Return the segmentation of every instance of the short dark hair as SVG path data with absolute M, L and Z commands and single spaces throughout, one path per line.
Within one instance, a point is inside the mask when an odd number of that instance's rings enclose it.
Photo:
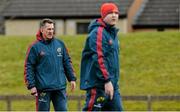
M 44 19 L 40 22 L 40 28 L 44 26 L 45 26 L 46 23 L 53 24 L 54 24 L 55 27 L 55 23 L 52 19 L 46 18 Z

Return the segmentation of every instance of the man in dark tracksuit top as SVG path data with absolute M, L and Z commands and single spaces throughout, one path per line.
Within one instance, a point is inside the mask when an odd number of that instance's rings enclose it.
M 51 99 L 54 107 L 54 110 L 59 111 L 66 111 L 67 109 L 66 87 L 66 78 L 71 84 L 71 89 L 74 90 L 76 83 L 75 84 L 76 79 L 74 71 L 72 66 L 70 57 L 64 43 L 54 37 L 54 24 L 53 20 L 49 19 L 43 19 L 40 24 L 40 29 L 36 36 L 37 36 L 37 40 L 32 44 L 29 47 L 27 51 L 24 68 L 24 76 L 27 87 L 31 92 L 31 94 L 36 96 L 36 110 L 43 111 L 49 111 L 50 109 L 50 103 Z
M 119 12 L 117 6 L 113 3 L 104 3 L 101 7 L 101 16 L 102 18 L 92 21 L 89 27 L 89 34 L 87 38 L 86 42 L 82 55 L 81 66 L 80 87 L 82 90 L 86 90 L 86 103 L 84 109 L 83 107 L 83 111 L 122 111 L 121 101 L 121 97 L 118 89 L 119 89 L 118 85 L 119 75 L 119 50 L 118 39 L 117 35 L 118 29 L 116 29 L 114 25 L 116 24 L 118 20 Z

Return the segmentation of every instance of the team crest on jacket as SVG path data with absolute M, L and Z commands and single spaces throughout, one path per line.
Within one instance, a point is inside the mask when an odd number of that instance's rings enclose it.
M 57 48 L 57 53 L 58 55 L 56 56 L 62 56 L 62 50 L 59 46 L 59 48 Z
M 43 51 L 41 51 L 40 54 L 41 57 L 45 55 L 45 52 Z

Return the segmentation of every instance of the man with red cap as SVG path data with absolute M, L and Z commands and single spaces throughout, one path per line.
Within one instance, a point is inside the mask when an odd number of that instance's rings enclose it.
M 115 26 L 117 24 L 119 15 L 119 11 L 117 6 L 113 3 L 103 3 L 101 7 L 101 18 L 95 20 L 91 22 L 88 29 L 89 33 L 89 34 L 86 41 L 84 49 L 82 53 L 81 65 L 80 82 L 80 89 L 82 90 L 86 90 L 86 103 L 84 109 L 83 107 L 83 111 L 122 111 L 121 96 L 120 96 L 118 83 L 119 79 L 119 46 L 117 34 L 118 30 Z

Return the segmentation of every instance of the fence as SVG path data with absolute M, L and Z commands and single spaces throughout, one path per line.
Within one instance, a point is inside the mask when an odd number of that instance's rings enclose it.
M 147 110 L 150 111 L 152 110 L 152 102 L 155 101 L 180 101 L 180 95 L 176 95 L 162 96 L 153 96 L 150 95 L 146 96 L 122 96 L 122 100 L 125 101 L 146 101 L 147 103 Z M 0 102 L 1 100 L 6 102 L 7 104 L 7 111 L 11 111 L 12 110 L 11 105 L 11 104 L 13 101 L 26 100 L 34 100 L 34 97 L 33 96 L 21 95 L 1 95 L 0 98 Z M 81 101 L 85 99 L 85 96 L 83 95 L 81 96 L 68 96 L 69 101 L 70 100 L 74 100 L 77 101 L 77 109 L 80 110 L 81 110 Z

